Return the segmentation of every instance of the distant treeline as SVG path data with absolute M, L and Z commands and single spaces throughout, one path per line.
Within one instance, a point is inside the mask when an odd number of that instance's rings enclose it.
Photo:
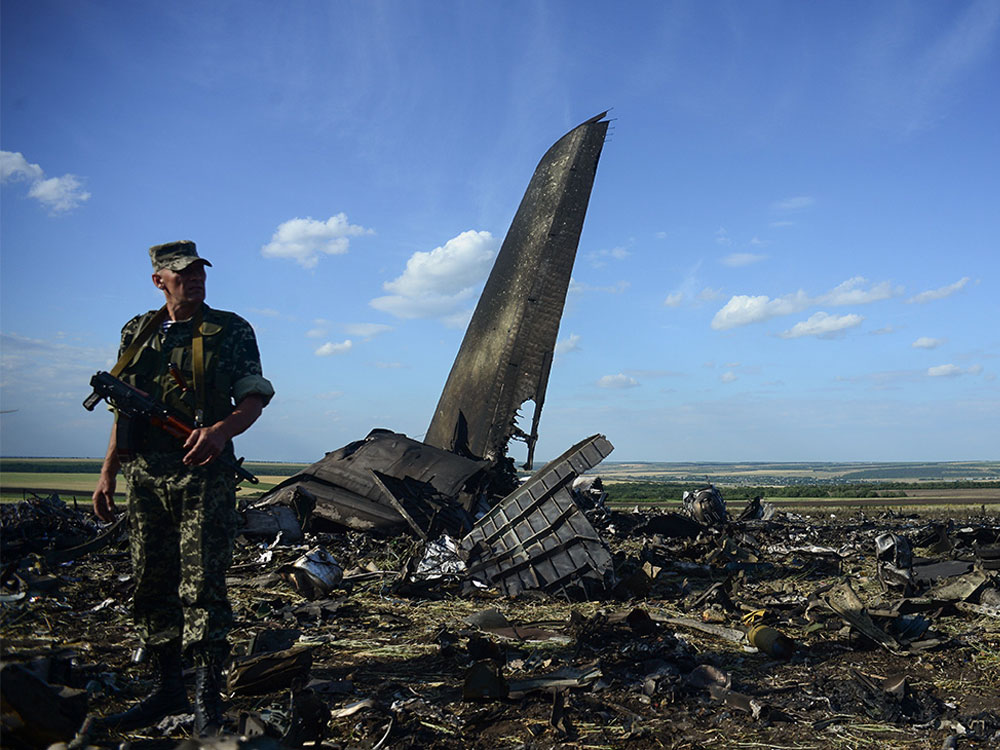
M 915 473 L 912 467 L 885 467 L 865 469 L 845 473 L 837 477 L 837 481 L 868 480 L 884 480 L 914 477 Z M 967 466 L 948 466 L 925 465 L 920 467 L 918 476 L 922 478 L 927 477 L 934 477 L 945 481 L 950 477 L 955 478 L 959 481 L 981 473 L 982 469 L 973 469 Z M 922 483 L 921 487 L 927 488 L 927 485 Z M 948 486 L 955 486 L 949 483 Z
M 907 490 L 982 488 L 1000 488 L 1000 481 L 981 482 L 969 481 L 950 482 L 931 482 L 909 483 L 896 482 L 844 484 L 824 484 L 784 486 L 757 486 L 719 487 L 725 499 L 736 503 L 745 502 L 757 496 L 775 498 L 907 498 Z M 705 485 L 697 483 L 638 482 L 605 483 L 609 501 L 618 504 L 664 502 L 680 502 L 684 492 L 694 490 Z
M 41 459 L 19 458 L 0 458 L 0 471 L 6 472 L 41 473 L 67 473 L 82 474 L 91 473 L 96 474 L 100 472 L 102 465 L 102 460 L 96 459 Z M 254 474 L 269 476 L 290 476 L 301 471 L 307 464 L 300 464 L 245 461 L 244 466 Z

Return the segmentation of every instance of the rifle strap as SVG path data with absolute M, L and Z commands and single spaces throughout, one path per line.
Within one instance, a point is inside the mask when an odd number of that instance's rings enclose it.
M 192 320 L 192 360 L 193 384 L 196 404 L 195 415 L 195 427 L 204 427 L 205 400 L 206 396 L 204 383 L 205 375 L 204 344 L 202 330 L 202 306 L 199 307 Z
M 167 309 L 165 304 L 145 323 L 132 340 L 110 372 L 111 376 L 118 377 L 121 373 L 132 361 L 138 352 L 167 317 Z

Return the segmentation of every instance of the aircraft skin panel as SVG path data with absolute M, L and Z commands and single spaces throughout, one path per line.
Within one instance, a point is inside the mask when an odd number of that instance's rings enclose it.
M 533 445 L 570 278 L 599 159 L 609 123 L 602 113 L 570 131 L 552 146 L 538 164 L 506 236 L 464 338 L 424 440 L 427 444 L 466 455 L 493 460 L 503 455 L 514 428 L 518 409 L 527 399 L 535 402 L 534 422 L 529 440 L 529 456 Z

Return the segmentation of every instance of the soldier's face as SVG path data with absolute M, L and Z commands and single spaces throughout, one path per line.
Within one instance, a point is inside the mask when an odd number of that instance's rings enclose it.
M 163 290 L 168 300 L 181 304 L 194 304 L 203 302 L 205 298 L 205 290 L 206 274 L 204 264 L 196 261 L 179 272 L 166 269 L 162 269 L 153 275 L 153 279 L 158 288 Z

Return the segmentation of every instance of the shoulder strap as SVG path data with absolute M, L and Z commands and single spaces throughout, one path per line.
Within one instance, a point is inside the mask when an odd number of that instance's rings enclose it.
M 195 414 L 195 427 L 203 427 L 206 394 L 204 381 L 205 375 L 204 344 L 202 330 L 202 313 L 203 307 L 199 307 L 192 320 L 192 359 L 193 381 L 196 405 Z
M 165 304 L 141 327 L 110 372 L 112 376 L 117 377 L 132 361 L 142 347 L 167 317 L 167 309 Z

